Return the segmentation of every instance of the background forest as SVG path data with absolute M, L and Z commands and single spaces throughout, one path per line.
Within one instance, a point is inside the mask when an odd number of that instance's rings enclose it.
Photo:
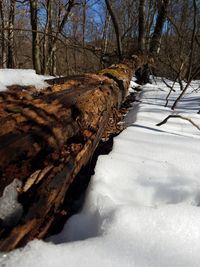
M 161 0 L 111 0 L 107 1 L 101 0 L 60 0 L 56 1 L 50 0 L 0 0 L 0 68 L 35 68 L 37 73 L 56 75 L 70 75 L 87 72 L 93 72 L 138 52 L 148 54 L 152 36 L 154 32 L 159 12 L 164 4 L 167 6 L 167 12 L 162 30 L 163 36 L 157 51 L 156 70 L 157 75 L 180 80 L 199 77 L 199 68 L 198 63 L 200 59 L 200 15 L 199 10 L 200 4 L 199 0 L 175 0 L 171 1 Z

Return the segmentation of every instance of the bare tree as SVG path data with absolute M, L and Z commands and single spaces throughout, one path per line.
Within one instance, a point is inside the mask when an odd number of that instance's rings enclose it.
M 48 73 L 47 66 L 47 59 L 50 45 L 50 41 L 51 35 L 50 37 L 51 32 L 52 16 L 52 0 L 47 0 L 46 5 L 46 22 L 44 32 L 43 50 L 43 71 L 42 69 L 43 74 L 47 74 Z
M 139 3 L 139 9 L 138 26 L 138 47 L 139 51 L 143 52 L 145 48 L 145 6 L 146 0 L 140 0 Z
M 189 58 L 189 62 L 187 74 L 187 83 L 185 87 L 182 91 L 181 93 L 175 101 L 173 105 L 172 104 L 172 109 L 173 111 L 176 107 L 178 103 L 182 98 L 185 93 L 190 85 L 191 81 L 198 75 L 200 71 L 200 67 L 196 67 L 198 68 L 193 72 L 193 66 L 194 52 L 196 40 L 197 26 L 197 5 L 196 0 L 193 0 L 193 13 L 194 11 L 193 20 L 193 27 L 191 39 L 190 45 Z
M 13 28 L 14 28 L 15 10 L 16 0 L 10 0 L 9 20 L 8 27 L 8 54 L 7 67 L 9 68 L 13 68 L 15 67 L 14 60 L 14 33 Z
M 5 68 L 7 67 L 7 60 L 6 45 L 7 35 L 7 31 L 5 29 L 7 25 L 6 26 L 5 18 L 3 2 L 4 1 L 0 0 L 0 9 L 1 25 L 1 53 L 2 63 L 2 67 Z
M 170 0 L 159 0 L 159 2 L 158 13 L 154 30 L 152 38 L 151 37 L 149 52 L 152 54 L 159 54 L 161 42 L 162 33 L 164 24 L 166 19 L 167 14 L 167 10 Z
M 117 49 L 119 60 L 122 60 L 122 47 L 120 31 L 118 22 L 114 12 L 112 8 L 111 4 L 109 0 L 105 0 L 106 6 L 111 17 L 112 22 L 114 27 L 116 38 L 117 45 Z
M 48 57 L 46 62 L 47 68 L 49 67 L 52 60 L 54 60 L 55 61 L 56 57 L 55 52 L 56 54 L 56 48 L 59 34 L 62 33 L 63 30 L 65 25 L 68 20 L 70 13 L 72 9 L 75 4 L 75 1 L 73 0 L 69 0 L 65 6 L 65 11 L 63 17 L 60 22 L 58 26 L 57 32 L 56 33 L 52 40 L 52 41 Z M 49 74 L 55 75 L 55 67 L 51 68 L 51 73 Z M 54 62 L 53 66 L 55 66 L 55 62 Z
M 37 0 L 30 0 L 30 9 L 31 17 L 32 35 L 32 54 L 33 66 L 36 71 L 36 73 L 40 74 L 41 72 L 40 52 L 39 36 L 38 29 L 38 13 Z
M 157 57 L 160 51 L 161 40 L 163 29 L 167 14 L 167 10 L 170 0 L 159 0 L 158 11 L 156 22 L 154 29 L 153 34 L 150 41 L 149 54 L 152 56 Z M 148 63 L 144 65 L 143 69 L 140 70 L 138 82 L 142 84 L 144 84 L 150 82 L 150 78 L 151 69 Z

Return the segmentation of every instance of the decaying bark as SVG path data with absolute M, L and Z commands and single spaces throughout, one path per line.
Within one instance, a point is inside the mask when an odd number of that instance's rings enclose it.
M 11 87 L 8 92 L 0 92 L 0 196 L 5 195 L 5 190 L 15 179 L 22 187 L 17 187 L 18 197 L 23 213 L 16 226 L 8 227 L 2 222 L 0 230 L 0 250 L 8 251 L 25 244 L 34 238 L 44 238 L 56 215 L 62 213 L 61 206 L 71 183 L 81 168 L 88 162 L 101 138 L 113 109 L 118 108 L 125 99 L 130 81 L 135 70 L 142 65 L 144 60 L 139 60 L 136 56 L 132 62 L 115 65 L 96 74 L 90 74 L 50 80 L 48 88 L 38 93 L 34 87 L 30 88 L 15 86 Z

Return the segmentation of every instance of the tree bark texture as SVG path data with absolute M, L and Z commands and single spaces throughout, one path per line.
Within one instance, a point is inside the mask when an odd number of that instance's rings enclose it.
M 61 207 L 70 185 L 81 168 L 88 162 L 100 140 L 113 110 L 119 107 L 126 97 L 129 84 L 135 70 L 143 65 L 145 60 L 135 56 L 131 62 L 114 65 L 96 74 L 91 74 L 55 79 L 48 81 L 49 87 L 39 93 L 34 87 L 27 87 L 12 86 L 7 92 L 0 92 L 0 196 L 5 195 L 5 188 L 12 183 L 14 179 L 18 179 L 22 186 L 16 189 L 18 193 L 18 199 L 24 210 L 16 226 L 8 227 L 2 223 L 0 230 L 0 250 L 8 251 L 24 245 L 31 239 L 45 237 L 57 214 L 62 213 Z

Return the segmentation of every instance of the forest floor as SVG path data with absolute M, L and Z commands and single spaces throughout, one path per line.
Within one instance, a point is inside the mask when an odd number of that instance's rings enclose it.
M 161 126 L 155 126 L 169 115 L 174 114 L 183 116 L 192 120 L 195 124 L 200 126 L 200 92 L 199 87 L 200 81 L 194 81 L 189 88 L 185 96 L 179 104 L 175 112 L 169 108 L 180 92 L 178 84 L 174 85 L 176 92 L 172 93 L 167 107 L 165 107 L 165 99 L 169 91 L 160 78 L 156 78 L 155 83 L 143 86 L 137 101 L 132 105 L 125 119 L 127 127 L 121 134 L 114 138 L 113 150 L 107 155 L 99 156 L 94 173 L 89 184 L 82 209 L 68 220 L 60 234 L 53 236 L 45 241 L 34 240 L 22 249 L 6 254 L 1 254 L 0 261 L 0 266 L 13 267 L 36 267 L 62 267 L 67 266 L 74 267 L 78 266 L 133 267 L 178 267 L 194 267 L 199 266 L 200 258 L 200 181 L 199 177 L 200 169 L 200 131 L 188 121 L 177 118 L 172 118 L 165 124 Z M 136 84 L 132 82 L 130 86 L 135 88 Z

